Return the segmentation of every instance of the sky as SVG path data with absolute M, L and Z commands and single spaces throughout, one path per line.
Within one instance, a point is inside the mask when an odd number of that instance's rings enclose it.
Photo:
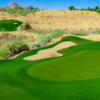
M 71 6 L 75 6 L 73 7 L 81 9 L 82 7 L 85 8 L 90 7 L 94 8 L 95 6 L 99 6 L 100 8 L 100 0 L 0 0 L 0 7 L 4 7 L 8 5 L 11 1 L 16 1 L 16 3 L 23 7 L 30 5 L 32 5 L 34 7 L 38 7 L 39 9 L 43 9 L 41 8 L 46 9 L 58 10 L 61 9 L 68 9 L 70 5 Z

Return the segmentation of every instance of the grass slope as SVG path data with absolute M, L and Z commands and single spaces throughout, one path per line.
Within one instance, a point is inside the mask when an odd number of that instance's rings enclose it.
M 100 61 L 99 63 L 100 55 L 100 42 L 96 42 L 87 40 L 72 36 L 67 36 L 69 37 L 65 37 L 60 41 L 52 45 L 45 47 L 33 50 L 28 51 L 20 55 L 16 58 L 11 60 L 4 60 L 0 61 L 0 100 L 49 100 L 99 100 L 100 98 L 100 79 L 99 75 L 100 67 L 99 69 Z M 44 59 L 33 61 L 26 61 L 21 58 L 23 58 L 30 55 L 36 54 L 39 50 L 44 49 L 50 48 L 64 41 L 72 41 L 80 45 L 70 47 L 66 49 L 59 50 L 58 52 L 65 54 L 61 57 Z M 34 73 L 34 66 L 36 69 L 35 73 L 39 75 L 39 77 L 33 77 L 32 74 L 33 76 L 32 70 Z M 51 74 L 47 72 L 47 67 L 49 72 L 50 70 Z M 55 77 L 50 77 L 52 73 Z M 45 76 L 45 80 L 43 77 L 41 76 Z M 62 67 L 64 69 L 61 69 L 61 65 Z M 60 80 L 58 82 L 57 78 L 58 79 Z M 51 69 L 51 67 L 52 68 L 52 72 Z M 64 73 L 64 74 L 61 73 L 65 72 Z M 64 75 L 65 73 L 66 77 Z
M 4 21 L 0 21 L 0 32 L 1 30 L 8 31 L 17 31 L 17 27 L 21 25 L 23 22 L 15 20 L 2 20 Z M 16 23 L 18 24 L 13 24 Z

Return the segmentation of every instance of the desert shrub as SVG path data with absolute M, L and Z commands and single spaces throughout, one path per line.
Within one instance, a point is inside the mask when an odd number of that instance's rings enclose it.
M 59 29 L 56 29 L 52 32 L 56 35 L 58 36 L 56 37 L 59 37 L 63 35 L 65 33 L 63 31 Z
M 26 13 L 21 14 L 24 16 L 26 16 Z
M 7 58 L 8 58 L 23 51 L 28 50 L 29 50 L 29 48 L 27 44 L 23 42 L 16 41 L 12 41 L 12 42 L 6 45 L 1 48 L 0 49 L 0 57 Z
M 98 34 L 100 34 L 100 30 L 99 29 Z
M 40 44 L 34 42 L 30 42 L 27 44 L 30 50 L 38 48 L 42 47 L 41 46 Z
M 0 39 L 4 38 L 8 39 L 8 38 L 10 34 L 11 33 L 1 33 L 0 35 Z
M 28 24 L 30 23 L 26 21 L 25 23 L 20 26 L 20 30 L 28 31 L 32 32 L 30 31 L 33 30 L 30 24 Z
M 2 17 L 1 20 L 7 20 L 7 18 L 6 17 Z
M 45 46 L 46 44 L 47 43 L 52 40 L 51 39 L 49 36 L 50 35 L 42 34 L 44 35 L 39 35 L 41 36 L 37 37 L 36 41 L 38 45 L 39 43 L 41 47 Z
M 51 42 L 51 41 L 53 38 L 57 38 L 65 34 L 62 30 L 58 29 L 55 29 L 53 32 L 41 35 L 39 37 L 38 36 L 36 40 L 37 44 L 38 44 L 42 47 L 46 45 L 46 43 Z
M 26 30 L 27 32 L 31 32 L 31 30 Z

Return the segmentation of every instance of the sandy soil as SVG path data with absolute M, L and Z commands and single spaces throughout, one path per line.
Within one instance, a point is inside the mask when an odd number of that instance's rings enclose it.
M 8 33 L 19 36 L 20 35 L 25 35 L 29 37 L 32 36 L 34 36 L 35 39 L 40 35 L 36 33 L 32 33 L 24 31 L 7 31 L 9 32 L 6 31 L 5 33 Z M 1 32 L 0 32 L 1 35 L 3 33 Z
M 79 36 L 79 37 L 91 40 L 96 41 L 100 41 L 100 34 L 96 34 L 98 35 L 94 35 L 84 36 Z
M 57 28 L 61 29 L 67 32 L 68 30 L 71 31 L 75 31 L 75 30 L 81 33 L 85 31 L 82 30 L 89 31 L 95 31 L 100 30 L 99 26 L 100 20 L 100 14 L 96 12 L 90 11 L 78 11 L 74 10 L 76 11 L 60 10 L 44 10 L 40 11 L 37 11 L 35 15 L 32 13 L 25 15 L 27 16 L 22 16 L 17 14 L 15 15 L 5 12 L 1 11 L 0 14 L 0 19 L 4 18 L 9 19 L 15 19 L 20 21 L 27 22 L 25 21 L 29 22 L 33 29 L 34 28 L 38 30 L 41 29 L 42 31 L 51 30 L 55 30 L 53 29 Z
M 24 60 L 36 60 L 45 58 L 54 57 L 62 56 L 62 54 L 57 53 L 58 50 L 72 46 L 77 45 L 75 43 L 71 42 L 63 42 L 59 44 L 52 48 L 43 50 L 40 50 L 37 54 L 24 58 Z

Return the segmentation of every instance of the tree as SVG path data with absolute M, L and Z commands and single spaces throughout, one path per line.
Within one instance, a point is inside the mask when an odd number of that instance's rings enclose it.
M 87 10 L 91 10 L 91 7 L 87 7 Z
M 13 9 L 8 9 L 8 11 L 13 11 Z
M 45 10 L 43 8 L 40 10 Z
M 81 10 L 86 10 L 83 8 L 81 8 Z
M 98 13 L 100 13 L 100 9 L 99 8 Z
M 22 6 L 21 8 L 20 6 L 19 10 L 23 10 Z
M 16 6 L 16 7 L 13 8 L 16 10 L 18 10 L 20 8 Z
M 77 8 L 75 8 L 75 10 L 80 10 Z
M 0 11 L 5 11 L 5 8 L 1 8 Z
M 69 9 L 70 10 L 75 10 L 75 7 L 74 6 L 70 6 Z
M 40 10 L 38 7 L 35 7 L 34 10 L 36 12 Z
M 97 11 L 99 10 L 99 6 L 96 6 L 94 10 Z

